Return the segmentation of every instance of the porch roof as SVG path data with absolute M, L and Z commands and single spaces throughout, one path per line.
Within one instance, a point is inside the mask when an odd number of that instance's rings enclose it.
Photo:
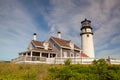
M 44 50 L 37 49 L 34 49 L 26 51 L 18 53 L 20 54 L 33 52 L 37 52 L 46 53 L 50 53 L 54 54 L 56 53 L 52 50 L 46 50 L 42 49 Z
M 37 52 L 48 53 L 56 53 L 52 50 L 48 50 L 42 49 L 43 50 L 37 49 L 32 49 L 32 51 Z

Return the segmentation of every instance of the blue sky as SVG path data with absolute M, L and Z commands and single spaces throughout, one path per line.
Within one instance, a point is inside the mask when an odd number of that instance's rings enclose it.
M 95 54 L 96 58 L 106 58 L 109 56 L 113 58 L 117 58 L 120 59 L 120 1 L 118 0 L 0 0 L 0 60 L 10 60 L 14 58 L 18 57 L 18 52 L 25 51 L 30 41 L 32 40 L 33 34 L 35 31 L 37 34 L 37 40 L 42 41 L 47 39 L 51 36 L 56 36 L 57 31 L 61 31 L 63 39 L 67 39 L 74 40 L 76 44 L 80 47 L 81 43 L 80 36 L 81 21 L 82 21 L 86 18 L 92 21 L 92 25 L 94 34 L 94 38 Z

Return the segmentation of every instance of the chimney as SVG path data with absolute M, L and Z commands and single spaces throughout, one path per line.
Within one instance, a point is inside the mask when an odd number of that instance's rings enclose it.
M 62 39 L 61 38 L 61 32 L 58 32 L 57 34 L 58 38 Z
M 33 40 L 36 41 L 36 38 L 37 34 L 35 32 L 33 35 Z

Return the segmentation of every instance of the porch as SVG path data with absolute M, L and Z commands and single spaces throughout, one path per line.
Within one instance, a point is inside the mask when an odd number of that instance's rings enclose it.
M 46 63 L 47 61 L 48 65 L 51 61 L 53 64 L 54 58 L 56 55 L 53 51 L 49 50 L 31 50 L 29 51 L 21 52 L 19 53 L 19 57 L 11 60 L 13 61 L 11 62 L 20 63 L 28 62 L 33 63 Z

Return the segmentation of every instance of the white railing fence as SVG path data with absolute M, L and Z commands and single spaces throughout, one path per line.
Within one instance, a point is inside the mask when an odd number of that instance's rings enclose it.
M 64 62 L 68 59 L 70 59 L 72 65 L 73 64 L 92 64 L 92 63 L 94 59 L 95 58 L 88 58 L 74 57 L 68 58 L 70 57 L 66 58 L 59 58 L 61 57 L 54 58 L 50 58 L 35 56 L 30 57 L 32 56 L 20 56 L 20 57 L 13 59 L 12 58 L 12 62 L 17 63 L 22 63 L 26 62 L 33 63 L 40 63 L 53 64 L 64 64 Z M 109 62 L 111 64 L 120 64 L 120 60 L 116 59 L 117 60 L 113 59 L 110 59 Z M 96 60 L 98 60 L 97 58 Z
M 91 64 L 94 59 L 92 58 L 76 58 L 78 57 L 74 58 L 73 57 L 71 58 L 59 58 L 61 57 L 55 58 L 50 58 L 35 56 L 30 57 L 32 56 L 21 56 L 19 57 L 12 60 L 12 62 L 18 63 L 25 62 L 29 62 L 33 63 L 31 62 L 40 63 L 53 64 L 64 64 L 65 60 L 70 59 L 72 65 L 73 64 Z

